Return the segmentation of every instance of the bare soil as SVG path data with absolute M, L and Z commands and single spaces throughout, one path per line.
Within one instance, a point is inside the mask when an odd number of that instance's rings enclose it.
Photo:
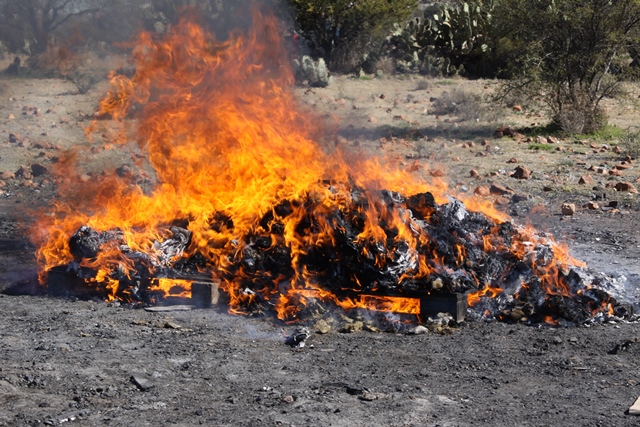
M 130 153 L 121 153 L 106 144 L 94 149 L 83 132 L 105 88 L 104 82 L 82 96 L 72 84 L 58 79 L 0 78 L 0 172 L 6 172 L 0 183 L 0 372 L 0 426 L 76 424 L 85 426 L 164 425 L 452 426 L 637 425 L 638 418 L 624 413 L 639 395 L 640 324 L 623 322 L 568 328 L 533 327 L 492 322 L 465 322 L 448 334 L 338 333 L 335 325 L 328 334 L 313 333 L 302 349 L 288 347 L 284 341 L 294 328 L 269 318 L 231 316 L 223 308 L 157 313 L 96 301 L 53 298 L 36 285 L 34 253 L 22 226 L 30 223 L 30 211 L 55 198 L 56 189 L 46 173 L 36 177 L 10 177 L 22 166 L 37 164 L 49 169 L 63 150 L 82 146 L 91 152 L 94 163 L 86 171 L 119 167 L 130 162 Z M 484 196 L 519 222 L 546 229 L 568 242 L 575 256 L 586 261 L 590 267 L 626 281 L 625 296 L 638 307 L 640 299 L 640 217 L 638 195 L 618 192 L 609 185 L 621 181 L 636 182 L 640 174 L 635 162 L 619 176 L 595 174 L 589 166 L 611 168 L 625 157 L 612 151 L 618 141 L 563 138 L 549 150 L 533 150 L 524 138 L 493 138 L 493 131 L 500 126 L 525 126 L 546 121 L 544 111 L 527 105 L 521 112 L 496 105 L 484 98 L 477 106 L 477 117 L 462 121 L 453 114 L 433 114 L 436 102 L 456 90 L 485 96 L 495 90 L 494 82 L 386 78 L 367 80 L 339 77 L 326 89 L 297 88 L 302 103 L 327 118 L 330 142 L 370 155 L 385 156 L 399 167 L 424 167 L 424 176 L 441 176 L 455 195 L 471 194 L 479 186 L 501 185 L 514 190 L 509 196 Z M 608 102 L 612 122 L 625 128 L 636 122 L 637 110 L 633 96 L 623 102 Z M 533 171 L 532 179 L 520 180 L 509 176 L 518 164 Z M 567 201 L 577 205 L 574 216 L 560 216 L 560 206 Z M 595 183 L 578 184 L 579 177 L 590 172 Z M 593 198 L 600 206 L 592 211 L 584 206 Z M 617 208 L 603 207 L 613 201 L 618 201 Z

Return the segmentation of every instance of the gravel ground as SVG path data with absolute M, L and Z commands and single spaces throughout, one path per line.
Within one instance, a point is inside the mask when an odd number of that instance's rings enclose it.
M 447 334 L 430 333 L 415 335 L 371 332 L 312 334 L 304 348 L 291 348 L 284 341 L 294 328 L 271 319 L 231 316 L 223 308 L 159 313 L 101 302 L 49 297 L 36 284 L 33 252 L 20 225 L 28 210 L 55 197 L 55 187 L 43 176 L 26 185 L 24 178 L 6 178 L 0 202 L 0 403 L 0 426 L 52 425 L 113 426 L 129 425 L 352 426 L 534 426 L 637 425 L 638 419 L 624 413 L 640 394 L 638 323 L 597 324 L 575 328 L 556 328 L 467 321 Z M 476 161 L 482 177 L 477 184 L 498 180 L 532 196 L 529 202 L 505 207 L 518 215 L 517 222 L 530 222 L 568 240 L 576 256 L 587 261 L 591 268 L 628 279 L 620 293 L 636 304 L 640 299 L 640 238 L 635 226 L 640 218 L 635 198 L 620 213 L 580 210 L 571 219 L 554 215 L 564 200 L 585 201 L 586 193 L 570 190 L 578 184 L 562 180 L 555 191 L 543 194 L 542 187 L 558 181 L 558 174 L 523 183 L 503 175 L 488 177 L 491 171 L 501 169 L 508 158 L 521 152 L 531 168 L 554 170 L 554 161 L 578 172 L 587 165 L 566 163 L 567 156 L 539 155 L 521 145 L 498 142 L 508 153 L 479 158 L 474 150 L 460 148 L 444 131 L 425 147 L 432 151 L 448 142 L 449 148 L 430 157 L 451 172 L 453 188 L 476 186 L 465 171 Z M 4 171 L 14 172 L 19 166 L 39 162 L 47 168 L 58 150 L 83 143 L 83 113 L 90 113 L 98 97 L 97 90 L 86 95 L 74 95 L 65 81 L 20 79 L 3 81 L 3 96 L 12 100 L 0 108 L 4 135 L 19 132 L 23 145 L 3 141 L 0 147 Z M 367 119 L 367 115 L 384 121 L 385 108 L 379 96 L 354 97 L 353 102 L 346 102 L 342 142 L 373 151 L 382 150 L 409 164 L 414 143 L 380 143 L 378 137 L 390 129 Z M 381 83 L 339 79 L 335 87 L 305 95 L 312 108 L 334 110 L 336 97 L 349 100 L 349 92 L 381 92 L 370 85 L 383 85 L 387 94 L 413 91 L 414 82 L 388 80 Z M 422 112 L 413 102 L 394 107 L 393 116 Z M 608 161 L 600 151 L 591 158 L 587 152 L 575 154 L 586 161 Z M 450 86 L 436 84 L 420 98 L 427 99 Z M 24 107 L 33 105 L 42 110 L 41 115 L 21 115 Z M 40 149 L 33 144 L 42 139 L 60 147 Z M 478 138 L 489 138 L 486 122 L 478 128 Z M 110 152 L 113 168 L 125 160 Z M 548 206 L 546 211 L 533 215 L 535 205 Z M 471 82 L 470 89 L 485 90 L 481 83 Z M 346 123 L 364 123 L 362 132 Z M 389 104 L 396 95 L 387 95 Z

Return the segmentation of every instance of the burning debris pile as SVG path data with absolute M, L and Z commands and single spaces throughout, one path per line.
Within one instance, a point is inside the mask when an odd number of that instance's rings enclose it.
M 157 278 L 167 278 L 166 295 L 188 292 L 180 277 L 214 277 L 222 282 L 235 311 L 246 313 L 273 313 L 283 320 L 297 320 L 310 300 L 346 308 L 366 308 L 420 314 L 410 299 L 458 293 L 466 293 L 474 316 L 496 318 L 507 321 L 555 322 L 559 319 L 581 324 L 600 312 L 626 318 L 630 314 L 628 306 L 620 305 L 597 285 L 603 285 L 579 268 L 562 263 L 563 250 L 548 237 L 514 225 L 510 222 L 497 223 L 480 213 L 467 211 L 463 203 L 454 199 L 439 206 L 431 193 L 423 193 L 406 198 L 397 193 L 382 191 L 372 197 L 357 187 L 348 191 L 352 197 L 333 209 L 309 195 L 301 200 L 282 202 L 260 218 L 253 232 L 229 243 L 217 268 L 193 246 L 192 232 L 175 224 L 157 232 L 164 239 L 154 241 L 151 250 L 143 252 L 130 249 L 119 229 L 99 232 L 86 226 L 81 227 L 68 241 L 74 261 L 63 268 L 79 276 L 97 292 L 124 301 L 154 302 L 159 296 Z M 118 259 L 127 261 L 109 270 L 80 267 L 94 264 L 103 252 L 119 252 Z M 233 219 L 214 214 L 209 227 L 234 233 Z M 292 231 L 298 242 L 309 242 L 306 247 L 292 248 L 283 236 Z M 347 189 L 326 183 L 327 194 L 337 197 Z M 368 230 L 367 214 L 377 212 L 375 232 Z
M 110 117 L 125 127 L 110 143 L 126 145 L 134 126 L 137 143 L 158 178 L 152 191 L 145 191 L 115 173 L 92 181 L 75 177 L 82 174 L 70 157 L 58 162 L 57 181 L 60 197 L 33 229 L 42 282 L 51 285 L 62 275 L 86 290 L 109 299 L 152 303 L 168 296 L 189 296 L 199 282 L 217 283 L 233 313 L 273 312 L 282 320 L 298 320 L 305 317 L 305 308 L 315 304 L 351 309 L 361 308 L 425 315 L 432 300 L 453 295 L 454 304 L 470 302 L 473 316 L 532 322 L 564 320 L 580 323 L 601 312 L 623 317 L 629 313 L 600 287 L 551 237 L 507 221 L 505 216 L 471 198 L 462 201 L 447 197 L 447 187 L 441 182 L 427 183 L 408 172 L 387 165 L 376 159 L 355 158 L 333 147 L 321 147 L 322 133 L 317 119 L 302 110 L 289 88 L 295 82 L 275 19 L 253 14 L 254 27 L 247 36 L 236 34 L 222 43 L 193 23 L 183 21 L 165 35 L 143 34 L 133 56 L 135 76 L 112 75 L 113 89 L 100 104 L 99 118 Z M 88 129 L 106 135 L 106 129 Z

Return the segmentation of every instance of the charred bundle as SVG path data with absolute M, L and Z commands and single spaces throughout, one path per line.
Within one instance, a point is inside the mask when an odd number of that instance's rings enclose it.
M 216 252 L 202 253 L 194 243 L 188 220 L 182 220 L 157 231 L 158 239 L 145 251 L 131 249 L 120 230 L 97 231 L 83 225 L 70 239 L 69 247 L 75 261 L 57 269 L 69 272 L 95 291 L 109 292 L 122 301 L 156 302 L 160 296 L 152 283 L 156 278 L 215 277 L 220 281 L 234 311 L 249 313 L 276 312 L 288 320 L 301 316 L 300 308 L 312 300 L 320 304 L 345 306 L 344 301 L 356 301 L 363 295 L 381 295 L 414 298 L 460 293 L 468 295 L 472 315 L 510 321 L 547 322 L 553 318 L 581 324 L 600 312 L 623 317 L 632 313 L 602 289 L 607 284 L 579 267 L 572 267 L 559 258 L 557 245 L 547 236 L 524 229 L 509 222 L 498 223 L 482 214 L 468 211 L 463 203 L 454 199 L 438 205 L 430 192 L 406 197 L 394 192 L 383 191 L 372 194 L 353 187 L 346 202 L 329 204 L 312 194 L 300 200 L 282 202 L 258 219 L 249 233 L 235 235 L 233 219 L 221 213 L 211 216 L 211 230 L 231 236 Z M 120 260 L 107 266 L 96 261 L 108 253 Z M 330 195 L 333 188 L 327 184 Z

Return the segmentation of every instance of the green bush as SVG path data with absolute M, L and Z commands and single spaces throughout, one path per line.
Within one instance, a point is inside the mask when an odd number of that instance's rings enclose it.
M 507 61 L 503 73 L 511 78 L 504 83 L 501 94 L 507 94 L 515 90 L 523 93 L 546 104 L 552 112 L 553 121 L 568 133 L 592 133 L 602 129 L 607 125 L 607 118 L 601 106 L 602 99 L 617 97 L 621 92 L 621 84 L 634 71 L 630 66 L 630 50 L 640 39 L 640 2 L 633 0 L 494 0 L 492 39 L 495 52 L 501 52 Z
M 367 62 L 371 63 L 376 59 L 370 57 L 371 52 L 376 52 L 395 21 L 400 23 L 411 16 L 417 6 L 417 0 L 370 0 L 364 1 L 342 0 L 288 0 L 293 9 L 295 22 L 298 31 L 309 47 L 313 56 L 324 58 L 331 70 L 341 72 L 351 72 Z

